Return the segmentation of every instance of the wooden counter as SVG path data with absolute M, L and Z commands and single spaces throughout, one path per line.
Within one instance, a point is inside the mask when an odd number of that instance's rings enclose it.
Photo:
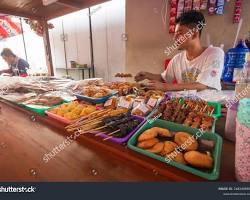
M 139 154 L 130 150 L 123 146 L 112 143 L 108 141 L 103 141 L 98 137 L 88 134 L 80 137 L 74 142 L 68 146 L 47 163 L 43 162 L 43 156 L 65 140 L 68 134 L 64 129 L 62 125 L 45 117 L 40 117 L 33 113 L 7 102 L 0 100 L 1 113 L 0 114 L 0 181 L 205 181 L 198 177 Z M 223 147 L 221 165 L 221 173 L 219 181 L 235 181 L 234 174 L 234 144 L 224 140 Z M 30 120 L 35 116 L 36 121 Z

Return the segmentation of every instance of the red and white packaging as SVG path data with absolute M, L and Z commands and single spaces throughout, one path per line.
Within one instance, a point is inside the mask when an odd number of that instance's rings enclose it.
M 208 0 L 201 0 L 201 3 L 200 10 L 206 10 L 208 6 Z
M 188 12 L 188 11 L 192 10 L 192 5 L 193 1 L 191 0 L 185 0 L 184 8 L 184 12 Z
M 184 8 L 185 0 L 180 0 L 178 1 L 177 12 L 177 18 L 184 12 Z
M 170 3 L 170 9 L 169 24 L 169 33 L 174 33 L 175 31 L 175 21 L 177 14 L 177 8 L 178 0 L 171 0 Z
M 193 10 L 199 11 L 200 9 L 201 4 L 201 0 L 193 0 Z
M 235 7 L 234 14 L 233 23 L 239 23 L 239 22 L 241 18 L 241 14 L 242 0 L 236 0 L 235 3 Z
M 212 15 L 215 14 L 216 2 L 216 0 L 209 0 L 208 7 L 208 14 Z

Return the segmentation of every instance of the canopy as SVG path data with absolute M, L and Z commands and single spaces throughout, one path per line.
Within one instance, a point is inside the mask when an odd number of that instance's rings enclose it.
M 48 20 L 57 17 L 79 10 L 90 7 L 94 5 L 102 3 L 109 0 L 0 0 L 0 13 L 18 16 L 34 19 L 39 19 Z

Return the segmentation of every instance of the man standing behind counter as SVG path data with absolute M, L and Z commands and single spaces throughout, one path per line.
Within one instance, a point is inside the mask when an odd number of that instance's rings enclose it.
M 195 11 L 191 11 L 183 14 L 178 18 L 176 20 L 176 27 L 174 36 L 174 40 L 178 45 L 178 50 L 182 50 L 182 52 L 174 56 L 171 60 L 166 70 L 161 74 L 154 74 L 147 72 L 139 72 L 134 79 L 138 82 L 147 79 L 151 81 L 148 85 L 148 89 L 152 89 L 166 91 L 193 90 L 202 90 L 210 88 L 221 90 L 220 78 L 222 73 L 224 62 L 224 51 L 217 47 L 202 47 L 200 38 L 202 30 L 205 24 L 205 20 L 204 15 L 200 12 Z M 177 84 L 173 84 L 173 80 L 177 82 Z
M 9 66 L 9 69 L 4 70 L 0 70 L 0 75 L 4 73 L 9 74 L 11 76 L 20 76 L 24 77 L 28 75 L 27 72 L 27 68 L 28 70 L 29 66 L 28 62 L 23 59 L 20 58 L 15 55 L 11 50 L 12 49 L 4 48 L 1 53 L 2 58 L 4 59 Z

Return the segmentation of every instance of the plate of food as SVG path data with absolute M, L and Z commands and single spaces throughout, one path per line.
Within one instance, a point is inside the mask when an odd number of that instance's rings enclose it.
M 61 104 L 65 102 L 61 97 L 46 95 L 38 95 L 38 96 L 31 98 L 23 102 L 20 102 L 19 105 L 24 107 L 27 109 L 37 113 L 41 115 L 45 115 L 45 111 L 53 107 Z
M 84 87 L 81 91 L 77 91 L 73 94 L 77 97 L 77 99 L 85 101 L 90 103 L 97 104 L 103 103 L 107 101 L 110 97 L 116 95 L 117 93 L 116 91 L 110 90 L 110 89 L 106 87 L 92 86 L 86 86 L 88 87 Z
M 65 103 L 54 108 L 47 110 L 46 113 L 49 117 L 58 121 L 64 124 L 69 124 L 74 120 L 84 117 L 96 111 L 97 110 L 96 106 L 83 103 L 77 101 L 73 101 L 69 103 Z
M 222 138 L 216 134 L 212 134 L 178 124 L 158 119 L 152 122 L 144 124 L 130 139 L 127 147 L 139 153 L 178 168 L 185 171 L 209 180 L 214 180 L 218 179 L 220 170 L 220 162 L 222 146 Z

